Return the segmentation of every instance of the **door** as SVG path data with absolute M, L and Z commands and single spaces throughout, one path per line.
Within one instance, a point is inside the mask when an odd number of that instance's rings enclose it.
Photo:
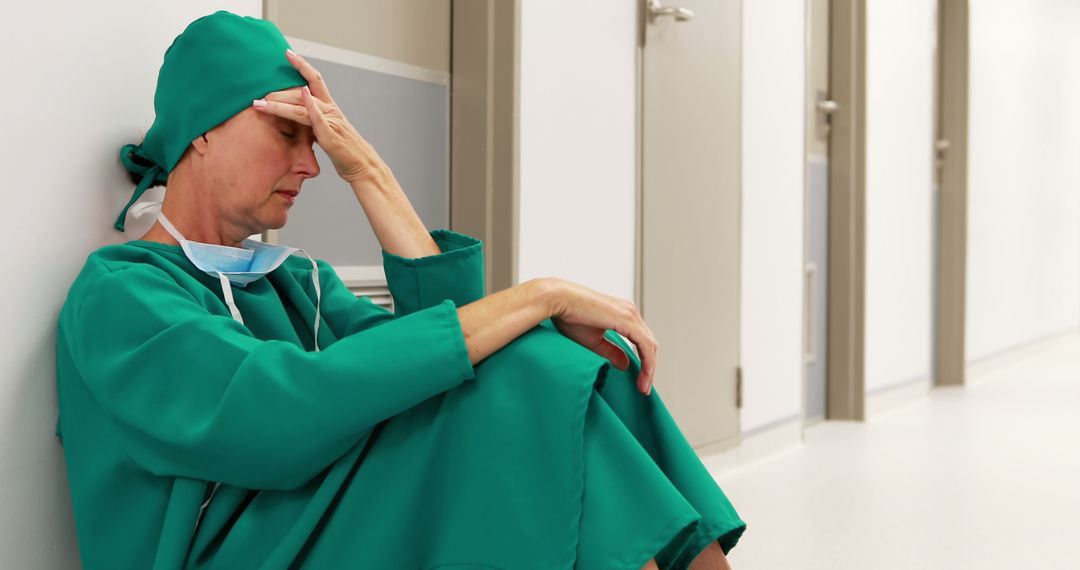
M 691 444 L 701 452 L 716 452 L 739 443 L 738 389 L 740 294 L 741 0 L 643 0 L 640 6 L 639 58 L 641 130 L 639 223 L 640 249 L 638 303 L 660 346 L 655 382 L 669 411 Z
M 808 38 L 806 154 L 806 226 L 806 260 L 804 289 L 806 314 L 804 315 L 805 407 L 804 423 L 808 425 L 825 419 L 827 410 L 828 314 L 829 167 L 829 137 L 832 115 L 839 107 L 829 96 L 829 20 L 830 0 L 808 0 Z

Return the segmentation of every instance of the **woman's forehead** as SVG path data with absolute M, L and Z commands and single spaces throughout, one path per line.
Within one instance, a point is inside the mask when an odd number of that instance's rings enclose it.
M 313 143 L 315 139 L 313 128 L 289 119 L 274 115 L 274 125 L 278 128 L 291 130 L 311 139 Z

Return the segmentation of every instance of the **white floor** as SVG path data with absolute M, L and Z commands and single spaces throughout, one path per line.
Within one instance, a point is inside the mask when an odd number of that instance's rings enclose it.
M 713 473 L 749 527 L 729 557 L 734 570 L 835 569 L 1080 569 L 1080 332 L 1048 341 L 1012 360 L 977 370 L 964 388 L 934 388 L 928 396 L 865 422 L 823 422 L 807 429 L 804 445 L 749 465 Z

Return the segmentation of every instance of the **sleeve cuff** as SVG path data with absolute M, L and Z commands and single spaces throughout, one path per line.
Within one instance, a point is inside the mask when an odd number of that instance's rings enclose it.
M 441 253 L 415 258 L 407 258 L 382 250 L 383 266 L 388 287 L 395 303 L 395 314 L 402 316 L 428 307 L 447 299 L 452 300 L 456 306 L 463 306 L 484 297 L 485 288 L 483 242 L 477 238 L 447 229 L 437 229 L 428 233 L 440 248 Z
M 384 263 L 388 262 L 403 265 L 409 267 L 422 267 L 446 261 L 469 257 L 482 251 L 482 241 L 474 237 L 447 229 L 436 229 L 429 232 L 429 234 L 440 249 L 440 253 L 414 258 L 404 257 L 382 250 L 382 255 Z
M 475 377 L 475 370 L 470 357 L 467 344 L 465 340 L 456 305 L 452 300 L 448 299 L 439 304 L 444 307 L 448 314 L 447 323 L 452 342 L 455 348 L 454 355 L 456 362 L 456 366 L 466 381 Z

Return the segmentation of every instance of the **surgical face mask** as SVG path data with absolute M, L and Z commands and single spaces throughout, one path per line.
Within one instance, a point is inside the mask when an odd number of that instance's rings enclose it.
M 241 248 L 192 241 L 185 239 L 182 235 L 160 210 L 160 202 L 133 210 L 133 215 L 139 217 L 148 210 L 157 207 L 159 211 L 158 221 L 173 238 L 177 240 L 186 256 L 198 269 L 220 281 L 223 295 L 234 319 L 243 324 L 243 319 L 235 303 L 231 286 L 235 285 L 242 288 L 277 268 L 291 255 L 300 251 L 312 263 L 312 280 L 317 300 L 315 320 L 313 327 L 316 351 L 320 350 L 318 344 L 318 331 L 321 318 L 321 290 L 316 262 L 304 251 L 297 248 L 265 243 L 249 239 L 243 240 Z

